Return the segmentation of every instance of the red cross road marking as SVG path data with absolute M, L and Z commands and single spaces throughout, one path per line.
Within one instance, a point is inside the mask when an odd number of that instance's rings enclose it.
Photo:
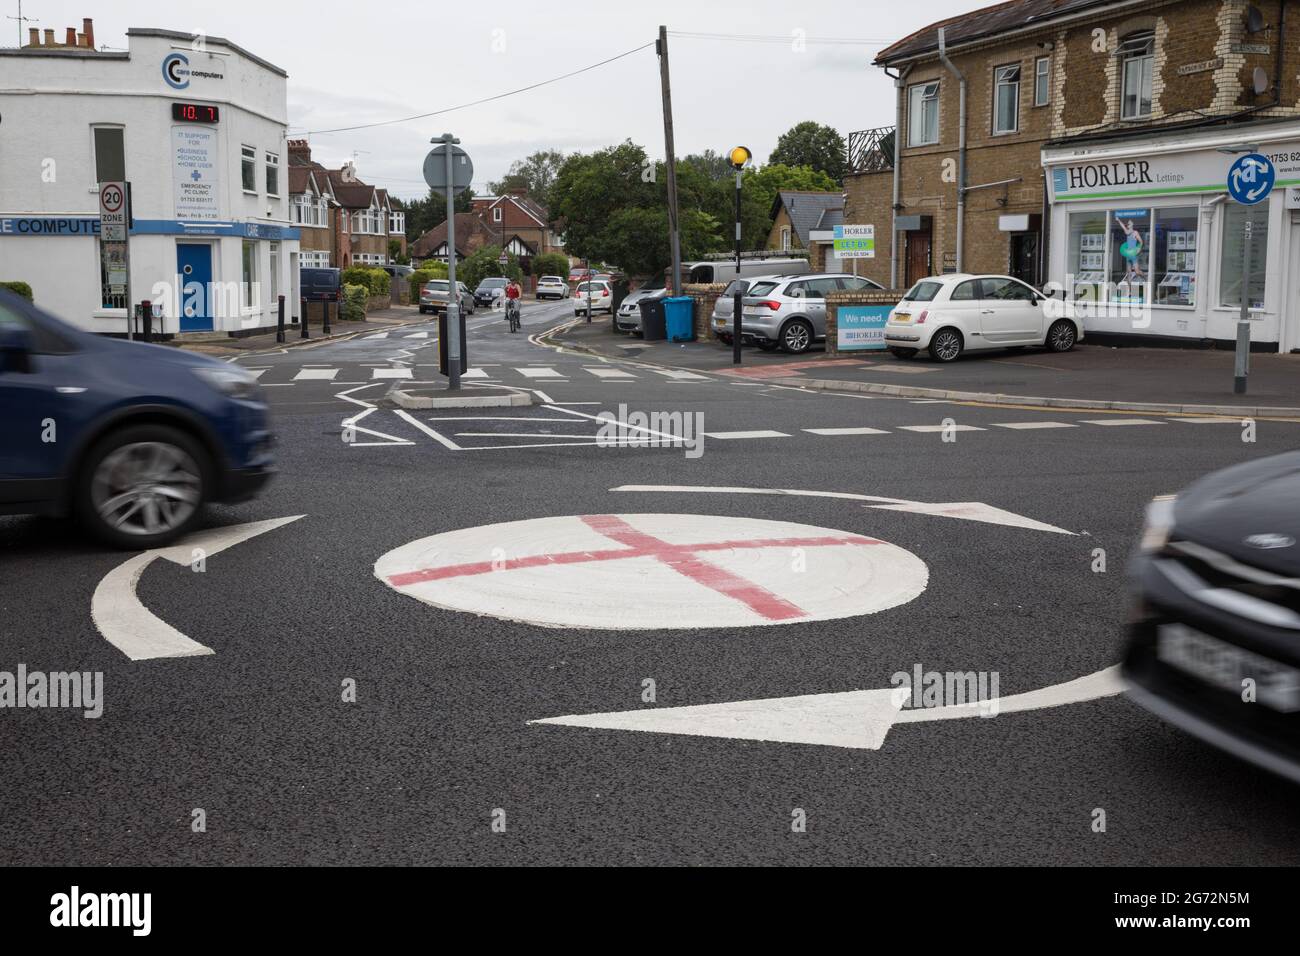
M 580 518 L 588 527 L 627 547 L 616 549 L 545 554 L 497 561 L 475 562 L 399 573 L 385 578 L 390 585 L 398 588 L 414 584 L 523 568 L 651 557 L 687 578 L 744 604 L 768 620 L 781 621 L 806 617 L 805 611 L 762 587 L 699 557 L 702 552 L 765 548 L 796 548 L 850 545 L 864 546 L 882 544 L 879 540 L 853 535 L 755 539 L 677 545 L 636 529 L 616 515 L 593 515 Z

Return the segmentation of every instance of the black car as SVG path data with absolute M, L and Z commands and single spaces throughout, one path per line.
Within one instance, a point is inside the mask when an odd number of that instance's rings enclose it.
M 1133 700 L 1169 722 L 1206 741 L 1300 783 L 1300 451 L 1236 466 L 1204 477 L 1176 498 L 1159 498 L 1151 504 L 1134 574 L 1140 599 L 1123 668 Z
M 504 277 L 490 277 L 482 280 L 474 292 L 474 300 L 477 305 L 488 306 L 493 306 L 499 299 L 503 299 L 505 290 L 510 280 Z

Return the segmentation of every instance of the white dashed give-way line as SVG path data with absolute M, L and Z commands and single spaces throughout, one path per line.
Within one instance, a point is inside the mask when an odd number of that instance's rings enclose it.
M 158 618 L 141 603 L 136 593 L 136 586 L 142 574 L 156 558 L 163 558 L 184 567 L 193 567 L 198 559 L 206 559 L 244 541 L 298 520 L 305 515 L 287 517 L 205 530 L 187 536 L 178 544 L 141 553 L 121 564 L 102 579 L 92 597 L 92 618 L 102 636 L 132 660 L 206 655 L 215 653 L 212 649 L 189 638 Z

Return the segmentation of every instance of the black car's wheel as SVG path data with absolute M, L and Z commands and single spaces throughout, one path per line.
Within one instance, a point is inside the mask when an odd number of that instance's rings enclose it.
M 147 424 L 127 427 L 103 437 L 89 452 L 75 478 L 73 506 L 78 517 L 93 533 L 113 546 L 143 550 L 161 546 L 184 534 L 198 518 L 211 490 L 212 467 L 206 452 L 198 442 L 184 432 L 166 425 Z
M 935 333 L 930 343 L 929 350 L 931 356 L 937 361 L 946 363 L 956 360 L 962 353 L 964 346 L 962 336 L 957 330 L 950 328 L 944 328 Z
M 1066 352 L 1073 349 L 1077 340 L 1077 334 L 1074 324 L 1068 320 L 1062 319 L 1054 323 L 1047 332 L 1045 343 L 1050 352 Z
M 785 351 L 795 354 L 799 354 L 807 351 L 811 348 L 814 338 L 814 331 L 810 323 L 802 319 L 795 319 L 788 322 L 781 330 L 779 344 Z
M 889 347 L 889 351 L 896 357 L 905 359 L 914 357 L 918 349 L 902 347 Z

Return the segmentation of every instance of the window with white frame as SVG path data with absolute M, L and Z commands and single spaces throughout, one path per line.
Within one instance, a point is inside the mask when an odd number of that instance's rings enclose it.
M 1128 35 L 1121 43 L 1117 51 L 1120 62 L 1121 90 L 1121 118 L 1125 120 L 1148 118 L 1152 111 L 1152 91 L 1154 56 L 1154 33 L 1150 31 L 1141 31 Z
M 257 282 L 257 263 L 258 251 L 256 242 L 245 240 L 242 244 L 242 301 L 244 308 L 252 308 L 256 303 L 255 286 Z
M 1051 59 L 1049 55 L 1035 59 L 1035 69 L 1034 106 L 1046 106 L 1050 101 L 1050 72 Z
M 120 127 L 97 126 L 92 128 L 92 132 L 96 175 L 96 182 L 117 182 L 126 180 L 124 152 L 124 129 Z
M 935 144 L 939 142 L 938 129 L 939 92 L 941 84 L 937 81 L 912 86 L 909 90 L 908 128 L 908 146 L 919 146 Z
M 244 144 L 241 148 L 241 173 L 242 187 L 245 192 L 255 193 L 257 189 L 256 168 L 256 148 Z
M 300 225 L 310 227 L 325 227 L 328 223 L 328 211 L 327 202 L 323 197 L 319 198 L 305 193 L 293 195 L 291 205 L 291 213 L 292 221 Z
M 266 170 L 266 191 L 268 196 L 275 197 L 280 196 L 279 185 L 279 164 L 280 160 L 278 154 L 267 152 L 265 156 Z
M 390 213 L 389 222 L 389 230 L 390 234 L 401 234 L 405 232 L 405 212 L 400 210 L 395 210 Z
M 501 222 L 503 217 L 502 210 L 499 206 L 493 208 L 493 221 L 497 223 Z
M 1015 133 L 1018 129 L 1018 115 L 1021 67 L 1017 64 L 997 67 L 994 72 L 994 111 L 993 133 L 998 134 Z
M 302 251 L 299 256 L 300 268 L 326 268 L 330 266 L 330 253 L 326 251 Z

